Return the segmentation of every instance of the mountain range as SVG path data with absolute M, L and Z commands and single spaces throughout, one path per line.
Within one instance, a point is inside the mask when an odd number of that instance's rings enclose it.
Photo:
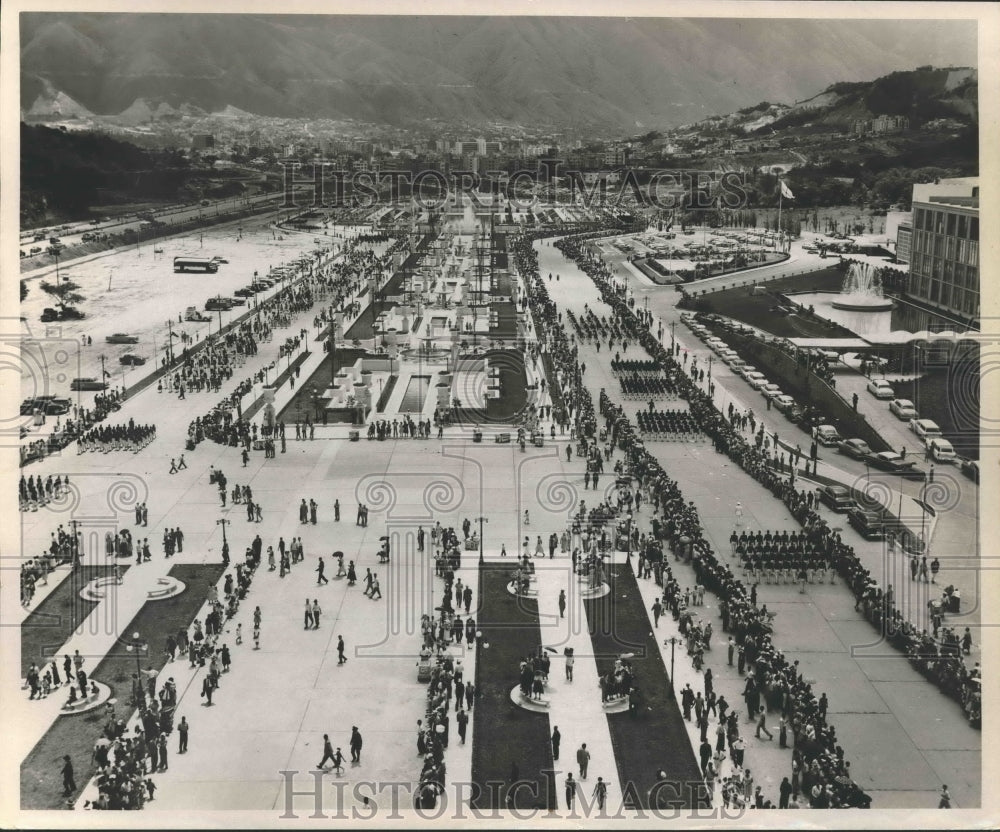
M 21 15 L 21 107 L 26 114 L 60 103 L 60 110 L 141 118 L 150 113 L 189 109 L 215 113 L 232 107 L 251 114 L 296 118 L 332 118 L 408 126 L 434 120 L 466 125 L 498 123 L 613 132 L 669 127 L 736 110 L 759 101 L 799 101 L 836 81 L 864 80 L 921 64 L 977 66 L 976 27 L 971 21 L 897 21 L 538 17 L 263 16 L 259 15 L 34 13 Z

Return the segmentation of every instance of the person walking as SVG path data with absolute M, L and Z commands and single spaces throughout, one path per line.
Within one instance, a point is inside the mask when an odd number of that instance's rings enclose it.
M 663 607 L 661 602 L 658 597 L 654 602 L 652 607 L 652 611 L 654 616 L 654 628 L 658 627 L 658 622 L 663 612 Z
M 345 650 L 345 646 L 344 641 L 342 635 L 338 635 L 338 642 L 337 646 L 338 658 L 338 665 L 343 665 L 346 661 Z
M 553 761 L 558 761 L 561 739 L 561 734 L 557 726 L 554 726 L 551 738 L 553 757 Z
M 318 629 L 320 624 L 320 619 L 322 611 L 317 599 L 313 599 L 312 611 L 313 625 L 312 629 Z
M 186 753 L 188 749 L 189 729 L 189 724 L 187 721 L 185 716 L 182 716 L 180 721 L 177 726 L 179 739 L 179 744 L 178 753 L 181 754 Z
M 573 808 L 576 792 L 577 784 L 573 777 L 571 771 L 567 776 L 565 783 L 565 791 L 566 805 L 567 809 L 572 810 Z
M 61 770 L 63 781 L 63 796 L 68 797 L 76 791 L 77 787 L 74 774 L 74 769 L 70 755 L 66 754 L 63 758 L 63 765 Z
M 564 615 L 566 607 L 566 597 L 565 590 L 560 590 L 558 601 L 559 612 L 560 618 L 564 618 Z
M 305 599 L 304 616 L 304 629 L 308 630 L 313 628 L 313 618 L 312 607 L 308 598 Z
M 779 787 L 779 809 L 789 809 L 789 799 L 792 792 L 792 786 L 787 776 L 783 778 L 783 779 Z
M 947 785 L 943 785 L 940 792 L 940 797 L 938 807 L 940 809 L 951 809 L 951 796 Z
M 318 559 L 318 564 L 316 569 L 317 575 L 317 585 L 324 585 L 328 583 L 328 579 L 326 578 L 324 573 L 325 569 L 325 564 L 321 555 Z
M 363 743 L 362 736 L 357 727 L 358 726 L 352 726 L 352 732 L 350 740 L 351 760 L 356 763 L 360 763 L 361 752 Z
M 584 780 L 586 779 L 591 755 L 587 748 L 586 743 L 583 743 L 577 751 L 576 756 L 580 774 L 580 778 Z
M 323 734 L 323 756 L 315 768 L 319 769 L 323 769 L 327 760 L 334 761 L 335 757 L 332 745 L 328 734 Z
M 602 777 L 599 776 L 596 783 L 592 796 L 596 799 L 597 807 L 599 811 L 603 811 L 605 806 L 607 794 L 607 786 L 604 782 Z
M 766 728 L 766 708 L 762 705 L 759 709 L 758 713 L 755 736 L 760 739 L 761 731 L 767 735 L 768 740 L 773 740 L 773 734 Z
M 468 713 L 462 708 L 460 706 L 456 714 L 456 722 L 461 744 L 465 745 L 466 739 L 466 733 L 469 720 Z M 456 697 L 456 701 L 458 701 L 458 697 Z
M 573 669 L 575 660 L 573 648 L 567 648 L 565 655 L 565 675 L 567 681 L 573 681 Z

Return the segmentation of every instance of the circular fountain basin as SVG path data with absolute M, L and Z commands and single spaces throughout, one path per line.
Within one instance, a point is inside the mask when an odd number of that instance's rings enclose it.
M 894 305 L 892 301 L 883 297 L 858 296 L 842 295 L 831 301 L 831 305 L 835 308 L 845 310 L 864 312 L 882 312 L 891 310 Z

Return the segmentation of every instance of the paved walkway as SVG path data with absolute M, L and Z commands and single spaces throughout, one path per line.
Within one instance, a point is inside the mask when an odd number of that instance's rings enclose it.
M 979 806 L 980 733 L 969 727 L 960 708 L 930 685 L 894 649 L 880 650 L 869 660 L 853 654 L 860 648 L 878 643 L 877 632 L 853 610 L 853 598 L 845 586 L 810 586 L 803 596 L 792 586 L 759 586 L 759 600 L 778 612 L 775 624 L 775 646 L 798 658 L 817 691 L 828 690 L 832 714 L 856 780 L 873 793 L 876 807 L 934 806 L 940 784 L 947 781 L 959 806 Z M 716 553 L 728 553 L 736 500 L 742 502 L 746 527 L 796 530 L 799 526 L 779 501 L 710 445 L 651 442 L 646 445 L 670 475 L 678 479 L 686 499 L 694 501 Z M 562 278 L 547 285 L 560 309 L 572 309 L 578 316 L 586 303 L 599 317 L 610 313 L 590 279 L 552 247 L 537 244 L 542 274 L 559 272 Z M 747 763 L 771 800 L 782 777 L 790 774 L 791 754 L 760 743 L 748 737 Z M 714 598 L 708 598 L 700 616 L 712 619 L 717 646 L 708 663 L 715 670 L 716 686 L 733 706 L 741 706 L 742 681 L 730 667 L 717 664 L 724 643 Z M 580 350 L 588 368 L 585 378 L 595 388 L 595 377 L 608 385 L 609 394 L 618 389 L 605 368 L 614 354 L 585 345 Z M 681 585 L 693 585 L 693 572 L 683 565 L 671 564 Z M 889 762 L 900 748 L 908 762 L 905 774 Z M 658 589 L 652 582 L 640 582 L 650 607 Z M 632 418 L 644 403 L 625 401 L 623 405 Z M 934 712 L 937 729 L 928 731 L 927 712 Z M 643 351 L 630 347 L 629 358 L 646 357 Z M 675 657 L 685 669 L 691 666 L 685 657 Z M 701 679 L 692 679 L 692 688 L 701 689 Z M 683 686 L 685 670 L 678 672 L 678 683 Z M 692 731 L 693 743 L 701 739 Z

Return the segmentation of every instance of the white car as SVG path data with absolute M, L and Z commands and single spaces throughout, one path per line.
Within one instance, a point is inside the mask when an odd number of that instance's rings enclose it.
M 785 393 L 774 398 L 774 407 L 778 409 L 779 411 L 784 412 L 795 405 L 794 399 Z
M 952 462 L 956 460 L 957 455 L 951 443 L 946 439 L 939 437 L 933 437 L 927 443 L 927 448 L 935 461 L 942 462 Z
M 893 415 L 902 420 L 911 420 L 917 418 L 917 412 L 913 402 L 907 399 L 897 399 L 892 400 L 889 405 L 889 410 Z
M 917 419 L 915 418 L 910 420 L 909 427 L 918 437 L 926 443 L 931 439 L 937 438 L 942 436 L 941 428 L 932 420 L 928 419 Z
M 773 383 L 769 383 L 764 385 L 760 388 L 760 392 L 767 398 L 772 400 L 783 394 L 779 386 Z
M 758 371 L 755 371 L 747 374 L 746 379 L 747 381 L 754 390 L 760 390 L 767 383 L 767 379 L 764 374 Z
M 762 375 L 754 366 L 747 364 L 740 368 L 739 373 L 744 379 L 748 379 L 751 374 Z
M 879 399 L 890 399 L 895 398 L 895 393 L 889 382 L 884 379 L 873 379 L 867 383 L 867 391 Z

